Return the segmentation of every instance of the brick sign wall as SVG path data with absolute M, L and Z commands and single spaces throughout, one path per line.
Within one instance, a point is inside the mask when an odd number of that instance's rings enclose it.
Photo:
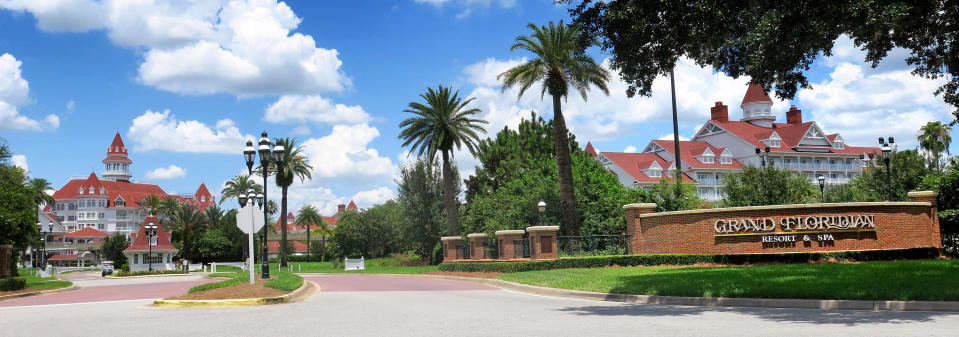
M 676 253 L 681 254 L 740 254 L 892 249 L 923 247 L 941 247 L 938 219 L 935 209 L 935 194 L 931 192 L 910 192 L 911 202 L 886 202 L 811 204 L 725 208 L 653 213 L 656 204 L 632 204 L 624 206 L 627 212 L 627 232 L 631 235 L 630 248 L 632 252 L 642 254 Z

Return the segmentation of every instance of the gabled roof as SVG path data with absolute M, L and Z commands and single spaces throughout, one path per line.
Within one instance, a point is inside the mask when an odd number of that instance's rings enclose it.
M 750 84 L 747 89 L 746 93 L 743 99 L 742 104 L 761 101 L 766 102 L 772 102 L 772 100 L 764 91 L 762 87 L 758 84 Z
M 606 152 L 601 152 L 601 155 L 608 159 L 614 164 L 631 176 L 637 183 L 658 183 L 662 177 L 651 177 L 642 172 L 654 163 L 663 168 L 671 167 L 674 162 L 668 162 L 657 155 L 653 153 L 628 153 Z M 693 179 L 683 172 L 683 182 L 693 182 Z M 663 176 L 667 175 L 665 169 Z
M 102 160 L 101 162 L 117 162 L 132 163 L 132 160 L 126 157 L 114 156 L 116 155 L 111 155 Z
M 591 157 L 596 158 L 598 154 L 594 147 L 592 146 L 591 142 L 587 142 L 587 144 L 584 150 L 584 151 L 588 153 Z
M 118 197 L 122 197 L 126 203 L 126 207 L 139 207 L 132 203 L 140 202 L 147 196 L 151 194 L 156 194 L 162 198 L 168 194 L 158 186 L 153 184 L 135 183 L 124 181 L 99 180 L 93 172 L 87 179 L 73 179 L 55 192 L 53 196 L 55 200 L 73 199 L 80 196 L 90 195 L 87 193 L 90 186 L 93 186 L 96 190 L 96 195 L 99 195 L 99 187 L 104 187 L 106 190 L 106 196 L 109 200 L 109 208 L 115 207 L 114 201 Z M 79 195 L 78 191 L 82 186 L 84 193 Z
M 346 209 L 351 210 L 358 210 L 358 208 L 356 204 L 355 204 L 353 200 L 351 200 L 349 204 L 346 208 Z
M 109 147 L 107 152 L 108 156 L 113 155 L 127 155 L 127 149 L 124 144 L 120 135 L 118 131 Z
M 156 216 L 148 215 L 141 224 L 137 233 L 131 246 L 125 249 L 124 252 L 141 251 L 179 251 L 171 243 L 171 234 L 164 230 Z M 148 243 L 148 238 L 145 234 L 146 224 L 153 223 L 157 225 L 157 229 L 156 244 L 151 247 Z
M 686 164 L 695 169 L 713 168 L 720 169 L 735 169 L 745 167 L 734 158 L 731 164 L 722 164 L 720 158 L 726 148 L 717 148 L 705 142 L 699 141 L 680 141 L 680 150 L 682 154 L 680 158 L 684 164 Z M 670 140 L 653 140 L 652 142 L 675 156 L 674 151 L 674 142 Z M 713 153 L 716 157 L 713 164 L 703 163 L 696 157 L 702 155 L 707 149 Z
M 296 230 L 295 217 L 293 213 L 292 212 L 288 212 L 287 218 L 288 222 L 287 227 L 287 231 L 292 231 Z M 282 218 L 278 218 L 273 226 L 278 230 L 282 229 L 281 224 Z
M 88 227 L 72 232 L 66 234 L 66 238 L 101 238 L 109 236 L 109 234 L 91 227 Z

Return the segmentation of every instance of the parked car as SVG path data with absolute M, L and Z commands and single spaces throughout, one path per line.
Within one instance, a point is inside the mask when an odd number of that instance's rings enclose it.
M 101 276 L 104 277 L 113 273 L 114 271 L 113 261 L 103 261 L 102 264 L 102 271 Z

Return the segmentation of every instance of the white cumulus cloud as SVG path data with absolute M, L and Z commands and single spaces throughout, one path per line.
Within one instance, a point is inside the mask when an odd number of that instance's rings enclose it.
M 25 171 L 29 171 L 29 166 L 27 161 L 27 157 L 24 155 L 12 155 L 11 160 L 14 165 L 14 166 L 22 168 Z
M 20 113 L 18 108 L 30 103 L 28 82 L 22 77 L 20 68 L 22 63 L 9 53 L 5 53 L 0 56 L 0 130 L 44 130 L 49 131 L 56 130 L 60 124 L 59 116 L 52 114 L 46 116 L 40 120 L 31 118 Z
M 264 119 L 269 122 L 278 123 L 303 122 L 312 122 L 318 124 L 356 124 L 369 122 L 372 118 L 360 105 L 348 106 L 341 104 L 335 104 L 329 100 L 317 95 L 284 95 L 266 109 Z
M 134 142 L 136 149 L 141 151 L 158 150 L 174 152 L 213 153 L 239 153 L 248 139 L 255 139 L 252 135 L 243 135 L 233 121 L 228 119 L 218 120 L 213 128 L 203 122 L 192 120 L 180 121 L 166 109 L 162 113 L 148 110 L 145 113 L 135 118 L 127 133 L 127 138 Z
M 351 199 L 357 203 L 358 207 L 366 208 L 383 203 L 395 197 L 393 189 L 384 186 L 373 190 L 363 191 L 356 193 Z
M 146 179 L 181 179 L 186 177 L 186 170 L 178 166 L 174 165 L 170 165 L 164 169 L 163 167 L 148 171 L 146 174 Z
M 36 18 L 38 29 L 49 32 L 82 32 L 105 27 L 107 16 L 104 8 L 100 2 L 89 0 L 1 0 L 0 8 L 6 8 L 11 10 L 30 13 Z
M 352 180 L 383 179 L 390 179 L 392 172 L 392 161 L 388 158 L 380 155 L 376 149 L 368 147 L 371 141 L 380 135 L 379 131 L 374 127 L 364 124 L 334 126 L 330 134 L 320 138 L 310 138 L 303 142 L 304 152 L 314 164 L 313 178 L 330 178 Z

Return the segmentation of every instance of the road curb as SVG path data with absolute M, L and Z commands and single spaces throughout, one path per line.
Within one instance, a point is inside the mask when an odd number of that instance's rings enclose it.
M 167 277 L 186 276 L 190 276 L 193 274 L 191 273 L 183 273 L 181 274 L 166 274 L 148 275 L 126 276 L 119 277 L 117 276 L 105 276 L 102 278 L 115 279 L 126 279 L 137 278 L 160 277 Z
M 224 307 L 249 306 L 270 305 L 303 301 L 313 296 L 319 290 L 319 286 L 311 281 L 305 280 L 303 284 L 291 293 L 274 297 L 251 298 L 243 299 L 205 300 L 164 300 L 162 299 L 154 300 L 153 306 L 163 308 L 209 308 Z
M 534 286 L 497 279 L 480 278 L 440 275 L 406 274 L 371 274 L 395 277 L 400 276 L 407 276 L 440 279 L 467 281 L 491 285 L 504 289 L 539 295 L 602 301 L 644 304 L 699 306 L 747 307 L 840 310 L 904 311 L 947 311 L 954 312 L 959 311 L 959 301 L 889 301 L 789 299 L 736 298 L 716 297 L 687 297 L 604 293 Z
M 76 285 L 72 285 L 69 287 L 55 289 L 43 290 L 31 292 L 15 294 L 7 295 L 0 296 L 0 301 L 2 301 L 17 298 L 33 296 L 49 294 L 68 291 L 69 291 L 81 288 Z

